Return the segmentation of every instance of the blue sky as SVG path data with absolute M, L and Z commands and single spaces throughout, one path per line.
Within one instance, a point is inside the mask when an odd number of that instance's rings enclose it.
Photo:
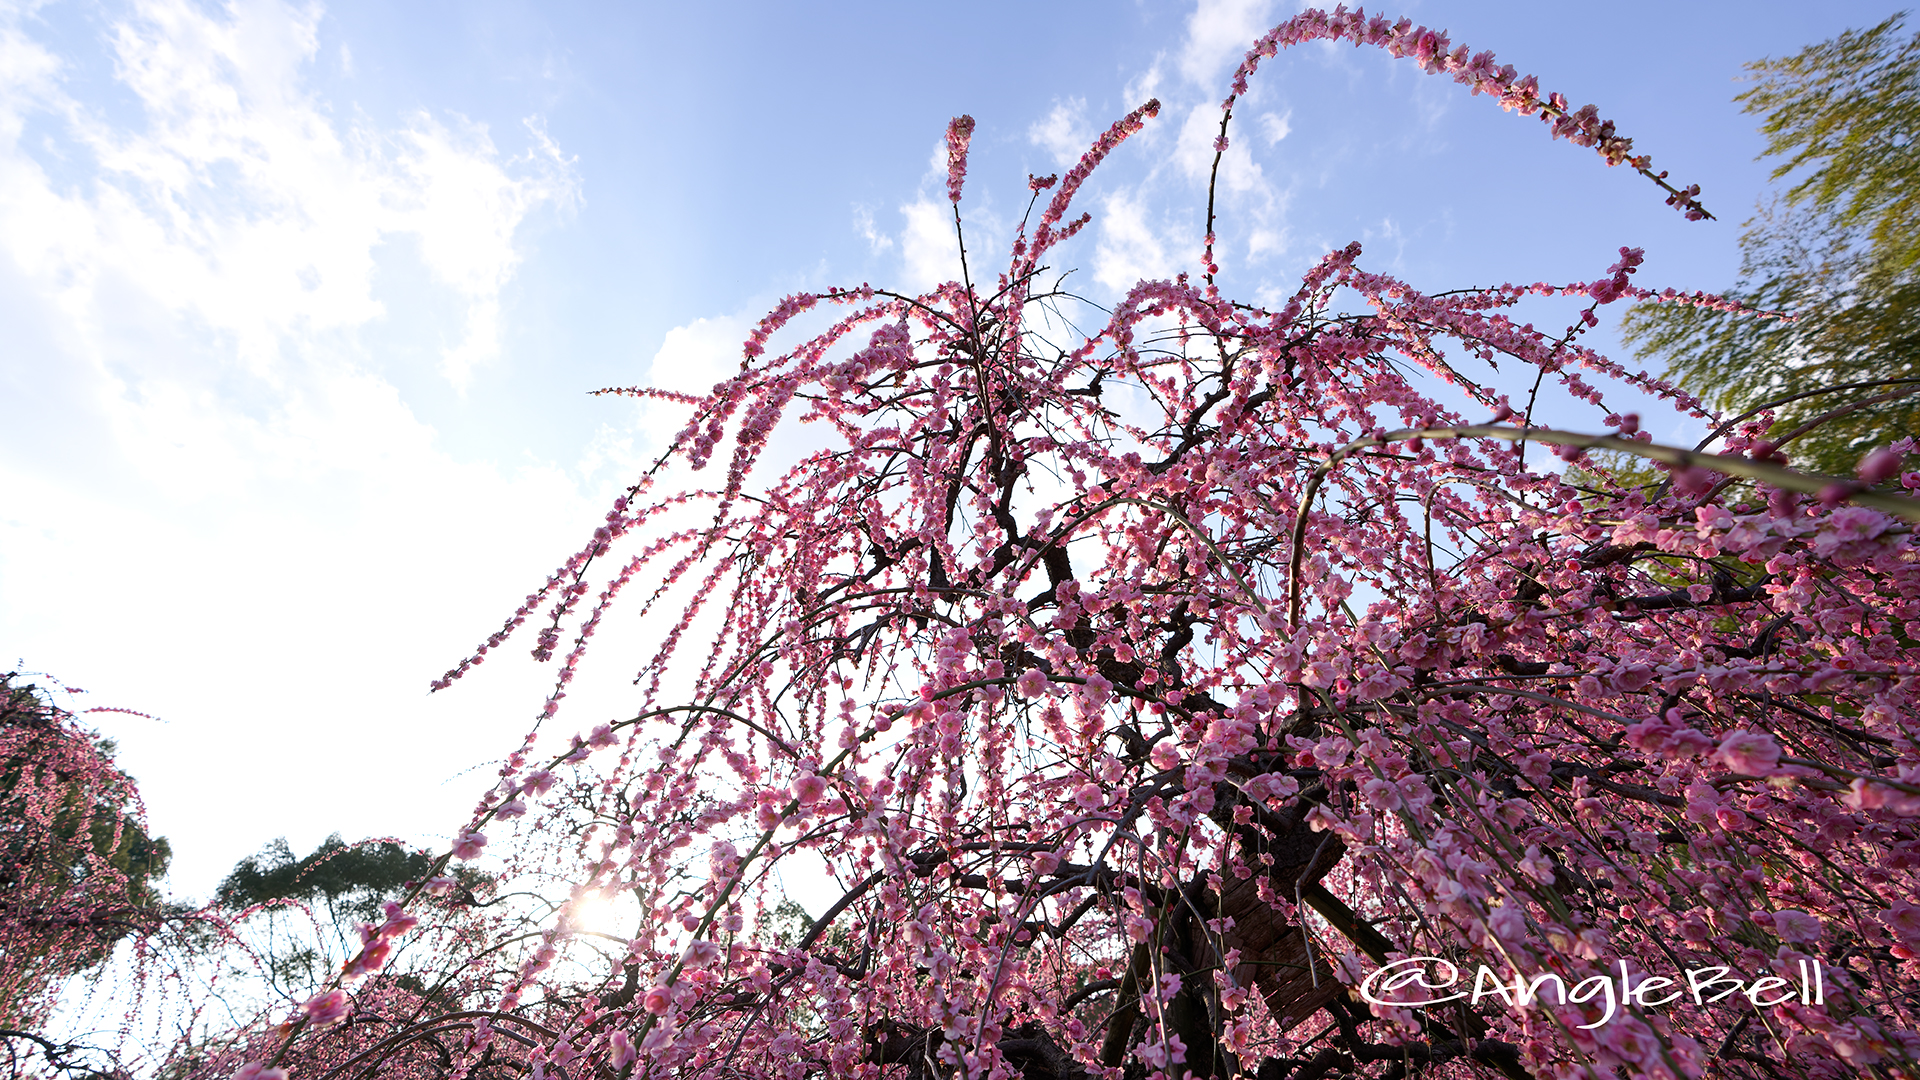
M 952 265 L 935 152 L 947 118 L 964 110 L 979 120 L 966 204 L 972 249 L 989 251 L 1021 211 L 1027 174 L 1060 171 L 1102 127 L 1154 93 L 1167 107 L 1082 196 L 1097 220 L 1062 260 L 1094 295 L 1187 267 L 1205 206 L 1195 147 L 1247 42 L 1298 8 L 1284 3 L 825 4 L 237 3 L 0 3 L 0 586 L 0 656 L 90 690 L 73 703 L 142 709 L 159 721 L 96 713 L 144 790 L 154 827 L 174 840 L 177 892 L 203 896 L 232 862 L 281 834 L 303 851 L 332 831 L 431 842 L 455 829 L 485 781 L 484 762 L 511 748 L 543 699 L 546 674 L 514 647 L 451 692 L 427 697 L 426 684 L 480 640 L 591 528 L 673 417 L 584 392 L 647 382 L 699 390 L 730 365 L 751 320 L 789 291 L 865 281 L 924 286 Z M 1450 83 L 1373 52 L 1310 46 L 1268 63 L 1240 111 L 1222 223 L 1229 285 L 1245 297 L 1274 296 L 1326 249 L 1361 239 L 1367 264 L 1427 288 L 1598 277 L 1623 244 L 1648 249 L 1641 284 L 1713 289 L 1733 280 L 1738 226 L 1768 185 L 1753 120 L 1732 103 L 1742 63 L 1879 21 L 1895 8 L 1869 3 L 1528 4 L 1427 1 L 1379 9 L 1435 26 L 1599 110 L 1682 183 L 1699 183 L 1719 222 L 1687 224 L 1646 184 Z M 587 727 L 622 707 L 618 637 L 569 721 Z

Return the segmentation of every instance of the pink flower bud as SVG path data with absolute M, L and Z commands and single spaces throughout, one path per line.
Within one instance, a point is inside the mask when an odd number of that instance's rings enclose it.
M 1905 457 L 1891 447 L 1881 447 L 1864 456 L 1857 469 L 1857 476 L 1861 482 L 1870 485 L 1879 484 L 1898 476 Z
M 302 1007 L 302 1012 L 308 1024 L 316 1028 L 324 1028 L 339 1022 L 347 1016 L 350 1006 L 349 998 L 345 990 L 335 989 L 324 994 L 318 995 L 305 1002 Z
M 1777 768 L 1781 754 L 1780 747 L 1770 734 L 1743 730 L 1732 731 L 1723 738 L 1714 758 L 1737 772 L 1761 776 L 1771 775 Z
M 1154 745 L 1150 753 L 1150 760 L 1154 767 L 1162 771 L 1168 771 L 1177 767 L 1180 763 L 1180 756 L 1178 748 L 1169 740 L 1162 740 Z

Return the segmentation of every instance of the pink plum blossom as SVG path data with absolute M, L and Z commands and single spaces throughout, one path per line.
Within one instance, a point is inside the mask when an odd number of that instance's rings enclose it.
M 793 796 L 802 806 L 810 806 L 825 794 L 827 787 L 825 779 L 815 774 L 807 774 L 796 779 L 792 786 Z
M 1768 733 L 1743 730 L 1732 731 L 1723 737 L 1714 758 L 1736 772 L 1762 776 L 1769 775 L 1777 768 L 1781 753 L 1778 743 Z
M 609 1063 L 615 1070 L 624 1069 L 635 1057 L 635 1048 L 629 1035 L 623 1031 L 615 1031 L 609 1037 Z
M 1040 697 L 1045 693 L 1050 683 L 1045 673 L 1037 668 L 1024 671 L 1016 680 L 1016 688 L 1021 697 L 1032 699 Z
M 333 989 L 308 999 L 302 1006 L 302 1016 L 311 1027 L 326 1028 L 346 1018 L 350 1008 L 349 996 L 345 990 Z
M 649 989 L 645 994 L 643 1000 L 644 1007 L 647 1012 L 656 1015 L 664 1014 L 672 1005 L 672 993 L 669 987 L 657 985 Z
M 1920 1055 L 1911 1020 L 1858 1014 L 1860 971 L 1828 963 L 1825 1005 L 1782 1004 L 1760 1025 L 1692 1000 L 1632 1009 L 1594 1030 L 1481 1000 L 1475 1030 L 1430 1039 L 1414 1009 L 1325 1012 L 1385 954 L 1603 981 L 1730 963 L 1748 980 L 1843 927 L 1874 955 L 1871 995 L 1914 996 L 1916 853 L 1903 837 L 1917 774 L 1912 519 L 1884 461 L 1811 500 L 1822 480 L 1783 470 L 1770 416 L 1730 417 L 1699 447 L 1661 441 L 1713 411 L 1691 388 L 1603 354 L 1589 330 L 1628 303 L 1667 303 L 1734 320 L 1760 317 L 1728 298 L 1641 285 L 1639 249 L 1566 280 L 1430 290 L 1392 274 L 1360 243 L 1330 248 L 1288 287 L 1239 297 L 1248 224 L 1236 199 L 1216 201 L 1185 263 L 1077 309 L 1059 296 L 1090 175 L 1160 114 L 1151 100 L 1107 127 L 1060 178 L 1030 178 L 1031 210 L 999 214 L 1008 248 L 988 254 L 968 227 L 967 264 L 925 290 L 854 285 L 792 294 L 756 323 L 710 393 L 622 390 L 683 417 L 659 458 L 442 688 L 520 625 L 559 672 L 535 715 L 559 711 L 588 641 L 618 601 L 660 619 L 661 633 L 621 668 L 637 680 L 622 754 L 590 755 L 612 729 L 550 747 L 532 730 L 474 813 L 559 792 L 504 866 L 631 893 L 650 909 L 614 974 L 575 927 L 534 927 L 474 969 L 508 1017 L 539 1023 L 538 1068 L 619 1072 L 642 1050 L 662 1075 L 723 1062 L 748 1080 L 896 1068 L 924 1049 L 939 1073 L 986 1075 L 1038 1059 L 1096 1072 L 1122 983 L 1141 991 L 1120 1064 L 1177 1079 L 1201 1035 L 1257 1074 L 1300 1048 L 1283 1029 L 1380 1072 L 1384 1046 L 1473 1046 L 1477 1067 L 1676 1076 L 1785 1057 L 1813 1077 Z M 1433 27 L 1345 8 L 1298 12 L 1252 43 L 1206 133 L 1224 155 L 1245 153 L 1225 132 L 1265 62 L 1314 41 L 1379 48 L 1640 175 L 1689 219 L 1705 215 L 1696 186 L 1668 180 L 1609 120 Z M 774 912 L 798 877 L 822 882 L 823 931 L 803 943 Z M 974 123 L 960 116 L 947 131 L 947 187 L 956 229 Z M 475 904 L 420 907 L 455 930 L 501 916 L 479 884 Z M 1174 1007 L 1216 990 L 1229 1016 Z M 1489 157 L 1471 175 L 1497 186 L 1504 167 Z
M 1816 942 L 1822 935 L 1822 925 L 1820 920 L 1803 911 L 1790 909 L 1774 912 L 1772 922 L 1776 932 L 1782 940 L 1797 944 Z

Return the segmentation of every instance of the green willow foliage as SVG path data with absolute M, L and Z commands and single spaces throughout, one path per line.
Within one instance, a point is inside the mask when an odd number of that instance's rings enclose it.
M 1920 128 L 1920 35 L 1902 37 L 1904 15 L 1895 15 L 1869 30 L 1848 32 L 1783 59 L 1751 63 L 1755 85 L 1737 97 L 1748 112 L 1765 116 L 1766 156 L 1781 159 L 1772 176 L 1794 183 L 1748 222 L 1740 240 L 1743 257 L 1739 283 L 1725 295 L 1750 307 L 1792 313 L 1792 320 L 1757 320 L 1745 315 L 1670 304 L 1642 303 L 1624 321 L 1626 339 L 1642 357 L 1666 357 L 1671 378 L 1707 391 L 1720 408 L 1740 412 L 1774 403 L 1777 420 L 1770 434 L 1805 468 L 1844 476 L 1868 450 L 1920 429 L 1920 160 L 1913 145 Z

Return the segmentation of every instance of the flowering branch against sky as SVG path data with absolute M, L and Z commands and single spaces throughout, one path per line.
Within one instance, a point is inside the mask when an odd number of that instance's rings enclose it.
M 766 5 L 744 20 L 671 4 L 563 13 L 502 3 L 450 6 L 153 3 L 15 5 L 0 15 L 0 297 L 10 345 L 0 356 L 0 652 L 165 718 L 111 724 L 159 832 L 176 838 L 175 888 L 202 895 L 234 860 L 282 833 L 304 850 L 327 834 L 445 833 L 472 794 L 456 775 L 519 731 L 543 674 L 497 664 L 489 692 L 428 701 L 420 687 L 535 583 L 523 576 L 569 542 L 679 420 L 670 410 L 584 395 L 638 380 L 698 392 L 733 369 L 753 314 L 800 287 L 949 275 L 946 122 L 970 113 L 969 245 L 1002 250 L 1020 215 L 1023 175 L 1056 172 L 1113 119 L 1157 95 L 1167 106 L 1081 200 L 1096 216 L 1068 263 L 1095 293 L 1194 265 L 1204 229 L 1183 210 L 1204 187 L 1218 105 L 1246 43 L 1289 12 L 1278 4 L 1170 4 L 931 8 Z M 1591 99 L 1680 177 L 1700 182 L 1721 223 L 1691 226 L 1647 198 L 1642 184 L 1494 109 L 1465 107 L 1465 90 L 1345 46 L 1317 45 L 1274 60 L 1241 110 L 1220 211 L 1236 223 L 1228 271 L 1249 296 L 1285 288 L 1324 253 L 1361 239 L 1374 266 L 1439 286 L 1583 275 L 1624 244 L 1649 251 L 1641 284 L 1713 289 L 1732 279 L 1737 224 L 1765 182 L 1758 137 L 1731 101 L 1741 62 L 1787 51 L 1886 14 L 1873 5 L 1614 6 L 1606 19 L 1544 7 L 1423 3 L 1396 12 L 1489 46 L 1581 104 Z M 397 795 L 389 778 L 398 761 L 427 781 Z

